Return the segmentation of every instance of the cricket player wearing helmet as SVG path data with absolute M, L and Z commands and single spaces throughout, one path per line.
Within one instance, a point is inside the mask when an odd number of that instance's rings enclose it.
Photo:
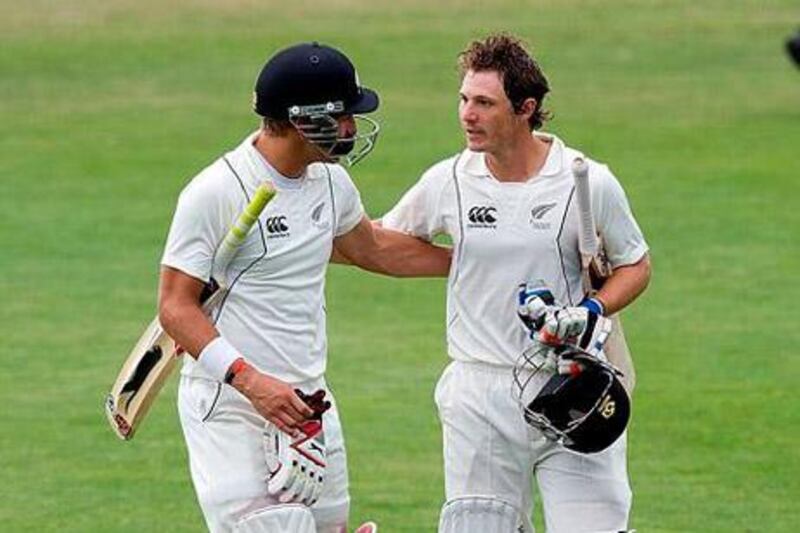
M 360 267 L 393 275 L 444 275 L 449 268 L 450 252 L 415 238 L 374 227 L 366 216 L 357 190 L 340 162 L 354 163 L 372 148 L 379 125 L 362 115 L 378 108 L 378 94 L 360 85 L 353 65 L 342 52 L 319 43 L 294 45 L 277 53 L 266 63 L 256 81 L 254 109 L 262 118 L 259 129 L 192 179 L 180 195 L 162 259 L 158 316 L 165 330 L 192 356 L 185 359 L 179 390 L 180 418 L 189 453 L 191 476 L 208 528 L 214 532 L 251 532 L 276 531 L 341 533 L 346 531 L 349 503 L 345 447 L 336 406 L 325 381 L 326 347 L 324 284 L 326 269 L 334 245 Z M 260 184 L 268 182 L 277 192 L 267 205 L 224 272 L 218 272 L 214 262 L 217 245 Z M 228 295 L 206 315 L 200 305 L 201 288 L 212 277 L 228 280 Z M 374 524 L 365 524 L 359 531 L 375 531 Z
M 593 407 L 585 418 L 591 423 L 571 436 L 599 435 L 597 442 L 580 442 L 571 448 L 524 420 L 544 419 L 562 437 L 572 429 L 553 420 L 563 414 L 557 403 L 567 398 L 595 405 L 582 387 L 625 395 L 612 370 L 600 361 L 604 341 L 609 323 L 600 315 L 617 313 L 645 290 L 650 274 L 648 247 L 633 216 L 622 187 L 606 165 L 587 159 L 595 218 L 614 272 L 593 300 L 583 301 L 579 236 L 571 162 L 581 154 L 554 135 L 538 131 L 549 117 L 542 104 L 550 86 L 540 68 L 518 39 L 502 33 L 471 43 L 460 55 L 459 117 L 467 149 L 432 166 L 382 220 L 381 225 L 428 240 L 445 233 L 453 239 L 453 258 L 449 274 L 447 304 L 447 345 L 451 362 L 436 385 L 435 398 L 443 430 L 446 501 L 439 525 L 441 533 L 504 532 L 531 531 L 531 472 L 536 479 L 543 503 L 547 532 L 555 533 L 626 530 L 632 497 L 626 467 L 625 433 L 607 434 Z M 539 380 L 538 388 L 548 387 L 523 411 L 510 392 L 514 364 L 543 326 L 548 328 L 547 341 L 563 348 L 573 339 L 593 339 L 591 359 L 581 350 L 570 363 L 588 369 L 580 379 Z M 542 311 L 525 329 L 517 317 L 519 290 L 526 309 Z M 527 291 L 530 282 L 545 287 L 546 292 Z M 622 416 L 613 431 L 621 432 L 628 417 Z M 603 405 L 599 417 L 612 413 L 609 405 Z M 550 303 L 540 296 L 546 293 L 553 295 Z

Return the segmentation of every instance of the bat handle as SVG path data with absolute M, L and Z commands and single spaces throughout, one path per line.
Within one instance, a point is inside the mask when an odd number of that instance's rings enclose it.
M 594 219 L 592 212 L 591 197 L 591 191 L 589 183 L 589 166 L 585 159 L 577 156 L 573 161 L 572 168 L 579 211 L 580 227 L 580 238 L 579 247 L 582 254 L 590 257 L 597 254 L 599 247 Z
M 269 183 L 263 183 L 256 190 L 254 196 L 228 232 L 216 252 L 214 260 L 215 268 L 219 275 L 219 281 L 225 285 L 224 275 L 225 270 L 229 264 L 267 204 L 276 194 L 275 189 Z

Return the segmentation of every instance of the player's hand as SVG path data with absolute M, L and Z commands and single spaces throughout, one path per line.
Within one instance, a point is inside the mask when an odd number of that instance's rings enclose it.
M 517 312 L 518 316 L 529 331 L 532 337 L 540 330 L 544 323 L 547 312 L 552 309 L 555 302 L 554 298 L 550 290 L 538 283 L 524 283 L 519 285 L 517 296 Z
M 326 465 L 326 449 L 323 429 L 322 414 L 330 407 L 330 403 L 324 400 L 325 392 L 320 389 L 311 395 L 305 395 L 300 390 L 296 391 L 314 410 L 315 414 L 313 418 L 301 425 L 300 434 L 296 437 L 291 437 L 268 422 L 264 431 L 264 451 L 269 472 L 267 482 L 269 494 L 276 496 L 281 503 L 300 503 L 311 506 L 318 500 L 322 490 Z
M 291 386 L 282 381 L 260 372 L 252 367 L 248 367 L 236 375 L 231 384 L 249 400 L 253 406 L 264 418 L 278 429 L 292 436 L 300 435 L 301 425 L 313 417 L 315 413 L 314 409 L 302 400 Z
M 613 326 L 611 320 L 598 314 L 583 306 L 577 307 L 562 307 L 549 310 L 546 314 L 543 325 L 538 334 L 538 341 L 553 346 L 559 346 L 568 345 L 577 347 L 590 354 L 601 358 L 603 349 Z

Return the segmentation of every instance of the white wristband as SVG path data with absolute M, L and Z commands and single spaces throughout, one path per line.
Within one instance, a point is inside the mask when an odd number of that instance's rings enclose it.
M 220 382 L 224 382 L 227 373 L 232 363 L 243 356 L 226 340 L 222 336 L 218 336 L 206 345 L 199 355 L 197 360 L 201 367 L 212 377 Z

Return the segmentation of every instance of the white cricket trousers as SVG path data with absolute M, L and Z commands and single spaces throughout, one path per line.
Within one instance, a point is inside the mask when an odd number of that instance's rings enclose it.
M 492 496 L 505 500 L 530 517 L 532 509 L 532 489 L 531 476 L 535 475 L 543 505 L 547 533 L 572 533 L 626 530 L 632 497 L 627 474 L 625 435 L 604 451 L 594 454 L 579 454 L 545 439 L 540 432 L 525 422 L 521 410 L 512 396 L 512 376 L 510 367 L 453 361 L 445 370 L 437 383 L 435 397 L 443 430 L 443 444 L 445 475 L 445 490 L 447 500 L 463 496 Z
M 231 386 L 202 378 L 181 376 L 178 398 L 180 419 L 188 449 L 191 475 L 198 500 L 209 530 L 213 533 L 230 533 L 237 519 L 244 514 L 277 503 L 267 492 L 267 471 L 262 433 L 266 420 L 257 413 L 248 400 Z M 326 397 L 333 405 L 323 416 L 323 426 L 327 452 L 327 465 L 323 490 L 320 499 L 311 509 L 319 530 L 346 524 L 349 512 L 348 476 L 343 435 L 336 405 L 329 390 Z M 294 385 L 307 393 L 327 387 L 323 379 Z

